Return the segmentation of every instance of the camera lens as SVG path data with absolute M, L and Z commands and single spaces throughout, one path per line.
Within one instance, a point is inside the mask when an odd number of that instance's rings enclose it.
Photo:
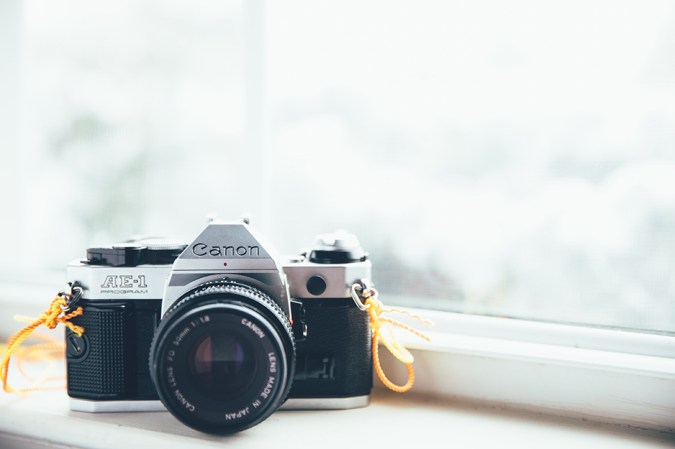
M 265 293 L 246 285 L 225 281 L 215 284 L 206 284 L 182 298 L 167 313 L 157 328 L 150 355 L 151 375 L 160 398 L 170 412 L 187 425 L 201 431 L 224 434 L 242 430 L 263 421 L 283 403 L 289 391 L 295 364 L 294 342 L 289 321 L 281 309 Z

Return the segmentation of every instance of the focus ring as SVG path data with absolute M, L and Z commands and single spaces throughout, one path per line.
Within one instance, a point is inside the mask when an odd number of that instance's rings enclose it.
M 184 304 L 204 296 L 219 294 L 236 294 L 256 300 L 266 306 L 284 326 L 288 334 L 292 337 L 292 330 L 289 319 L 277 303 L 272 300 L 269 296 L 258 290 L 243 284 L 225 279 L 224 280 L 214 281 L 203 284 L 197 289 L 178 301 L 167 312 L 164 319 L 168 317 Z M 293 347 L 295 349 L 294 340 Z
M 161 321 L 164 322 L 169 321 L 174 314 L 185 306 L 190 306 L 195 303 L 194 300 L 207 295 L 218 294 L 239 294 L 254 300 L 266 306 L 268 310 L 274 314 L 278 320 L 283 325 L 290 340 L 292 348 L 292 357 L 294 360 L 296 351 L 292 328 L 289 319 L 278 305 L 268 296 L 261 292 L 246 285 L 227 279 L 205 283 L 174 303 L 165 314 Z M 153 371 L 153 354 L 157 338 L 160 332 L 155 332 L 150 348 L 151 348 L 149 360 L 151 374 Z

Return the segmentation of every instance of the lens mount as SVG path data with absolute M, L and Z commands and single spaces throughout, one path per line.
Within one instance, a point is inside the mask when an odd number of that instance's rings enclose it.
M 150 354 L 151 375 L 160 398 L 169 411 L 187 425 L 203 432 L 222 434 L 233 433 L 255 425 L 265 419 L 283 403 L 290 389 L 295 363 L 294 343 L 288 318 L 268 296 L 255 288 L 234 282 L 224 281 L 203 285 L 182 298 L 164 317 L 156 331 Z

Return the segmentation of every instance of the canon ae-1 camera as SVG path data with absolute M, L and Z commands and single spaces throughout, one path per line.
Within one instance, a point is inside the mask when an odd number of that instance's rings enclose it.
M 71 410 L 90 412 L 168 410 L 180 421 L 203 432 L 223 434 L 239 431 L 259 423 L 283 405 L 288 408 L 327 409 L 353 408 L 367 405 L 372 385 L 371 333 L 367 314 L 357 307 L 350 294 L 352 284 L 371 278 L 371 262 L 354 235 L 343 232 L 319 236 L 313 249 L 296 256 L 278 258 L 247 223 L 211 222 L 189 246 L 159 239 L 136 240 L 106 247 L 88 248 L 86 260 L 72 262 L 67 269 L 68 281 L 82 290 L 83 315 L 71 320 L 86 329 L 81 337 L 66 330 L 67 379 Z

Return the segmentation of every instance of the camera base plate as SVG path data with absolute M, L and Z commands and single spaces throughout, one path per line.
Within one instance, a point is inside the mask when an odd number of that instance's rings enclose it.
M 69 407 L 71 411 L 87 412 L 92 413 L 104 413 L 127 412 L 147 412 L 166 411 L 164 405 L 158 400 L 102 401 L 89 400 L 73 398 L 69 398 Z
M 338 410 L 359 408 L 366 407 L 369 403 L 370 395 L 364 395 L 362 396 L 357 396 L 337 398 L 290 398 L 281 406 L 281 410 Z
M 69 398 L 69 409 L 73 411 L 93 413 L 141 412 L 151 412 L 166 411 L 165 407 L 159 400 L 119 401 L 97 401 L 73 398 Z M 338 398 L 290 398 L 281 406 L 280 410 L 338 410 L 359 408 L 366 407 L 369 403 L 370 395 Z

